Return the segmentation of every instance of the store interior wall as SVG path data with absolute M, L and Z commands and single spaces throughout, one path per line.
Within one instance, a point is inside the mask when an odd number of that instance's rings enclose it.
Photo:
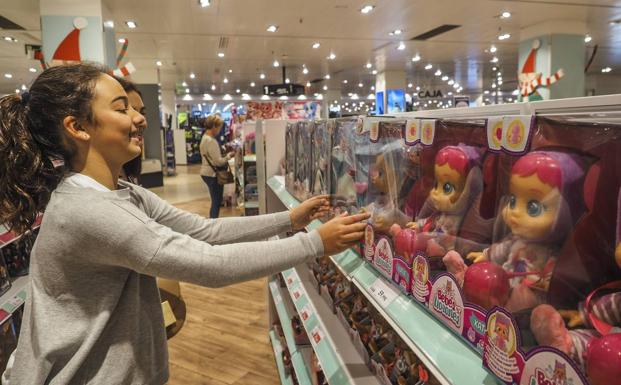
M 142 94 L 142 98 L 146 109 L 146 116 L 148 127 L 144 134 L 144 147 L 145 157 L 149 159 L 158 159 L 162 162 L 162 141 L 160 117 L 160 107 L 158 97 L 158 91 L 159 87 L 155 84 L 137 84 L 137 87 Z

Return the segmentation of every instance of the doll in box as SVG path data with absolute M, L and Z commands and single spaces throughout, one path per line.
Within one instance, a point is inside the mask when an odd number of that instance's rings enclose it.
M 329 193 L 328 178 L 328 165 L 330 154 L 330 140 L 331 134 L 328 125 L 331 123 L 327 121 L 323 121 L 316 124 L 313 136 L 313 154 L 314 174 L 312 188 L 313 195 L 321 195 Z
M 597 298 L 591 303 L 584 302 L 580 303 L 577 310 L 562 310 L 558 311 L 552 306 L 545 304 L 537 306 L 531 314 L 531 329 L 538 343 L 547 346 L 551 346 L 563 352 L 571 357 L 589 377 L 590 382 L 594 385 L 615 384 L 621 381 L 621 313 L 621 282 L 617 282 L 615 286 L 617 291 L 609 292 Z M 565 324 L 564 318 L 568 319 L 568 326 L 575 329 L 568 330 Z
M 481 194 L 483 187 L 479 153 L 474 147 L 463 145 L 457 146 L 446 146 L 436 154 L 434 170 L 436 183 L 430 192 L 427 200 L 420 213 L 418 220 L 407 224 L 408 228 L 415 231 L 417 236 L 421 238 L 415 247 L 421 248 L 427 253 L 428 257 L 436 257 L 443 256 L 449 251 L 454 249 L 456 239 L 464 216 Z M 399 234 L 400 229 L 393 230 L 395 236 Z M 415 250 L 410 250 L 410 255 Z
M 535 151 L 527 154 L 518 159 L 511 171 L 508 202 L 503 205 L 501 217 L 502 221 L 508 228 L 508 235 L 481 252 L 471 252 L 467 257 L 475 263 L 488 261 L 503 268 L 507 278 L 502 278 L 502 273 L 493 276 L 500 280 L 509 279 L 510 291 L 507 298 L 498 298 L 491 302 L 503 306 L 513 312 L 530 308 L 544 302 L 557 256 L 574 223 L 579 217 L 583 210 L 582 188 L 584 171 L 579 158 L 570 154 L 552 151 Z M 498 293 L 486 292 L 479 285 L 485 281 L 479 274 L 487 274 L 489 270 L 477 269 L 469 274 L 468 269 L 462 258 L 456 253 L 448 253 L 444 259 L 447 268 L 459 281 L 463 282 L 466 299 L 473 300 L 469 293 L 476 293 L 477 298 L 498 296 Z M 477 303 L 485 307 L 487 303 Z
M 331 192 L 335 201 L 331 205 L 335 207 L 336 214 L 343 212 L 347 212 L 352 206 L 356 206 L 357 200 L 354 177 L 355 177 L 355 167 L 353 154 L 352 141 L 354 133 L 348 126 L 341 125 L 334 136 L 334 140 L 331 157 L 332 173 L 330 180 L 331 188 Z

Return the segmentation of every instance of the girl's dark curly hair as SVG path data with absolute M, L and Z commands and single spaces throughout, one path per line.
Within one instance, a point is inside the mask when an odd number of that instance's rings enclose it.
M 77 64 L 49 68 L 39 75 L 28 91 L 21 96 L 13 94 L 0 98 L 0 185 L 0 222 L 19 234 L 29 230 L 35 221 L 37 214 L 44 210 L 52 192 L 70 169 L 72 159 L 75 154 L 75 147 L 65 134 L 63 123 L 64 117 L 73 116 L 80 122 L 93 122 L 91 105 L 97 80 L 106 72 L 103 68 L 89 64 Z

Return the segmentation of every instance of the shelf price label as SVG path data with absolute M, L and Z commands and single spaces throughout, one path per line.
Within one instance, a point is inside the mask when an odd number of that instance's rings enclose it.
M 295 300 L 298 300 L 302 295 L 301 291 L 299 289 L 295 289 L 292 293 L 293 296 Z
M 311 330 L 311 343 L 315 346 L 320 343 L 323 339 L 324 337 L 323 332 L 318 325 Z
M 396 291 L 393 287 L 386 283 L 383 278 L 379 277 L 368 287 L 368 291 L 376 301 L 382 308 L 386 308 L 399 296 L 399 292 Z
M 313 313 L 308 304 L 307 303 L 300 311 L 300 316 L 305 323 L 310 317 Z

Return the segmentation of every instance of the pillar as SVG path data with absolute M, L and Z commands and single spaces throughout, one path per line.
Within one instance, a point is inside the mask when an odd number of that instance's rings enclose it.
M 539 24 L 523 29 L 520 34 L 520 38 L 518 70 L 518 79 L 520 95 L 520 100 L 527 101 L 545 100 L 585 96 L 585 47 L 584 38 L 587 30 L 585 22 L 562 20 L 554 20 Z
M 379 114 L 387 114 L 405 111 L 405 99 L 406 77 L 405 71 L 383 71 L 378 73 L 376 79 L 376 112 Z

